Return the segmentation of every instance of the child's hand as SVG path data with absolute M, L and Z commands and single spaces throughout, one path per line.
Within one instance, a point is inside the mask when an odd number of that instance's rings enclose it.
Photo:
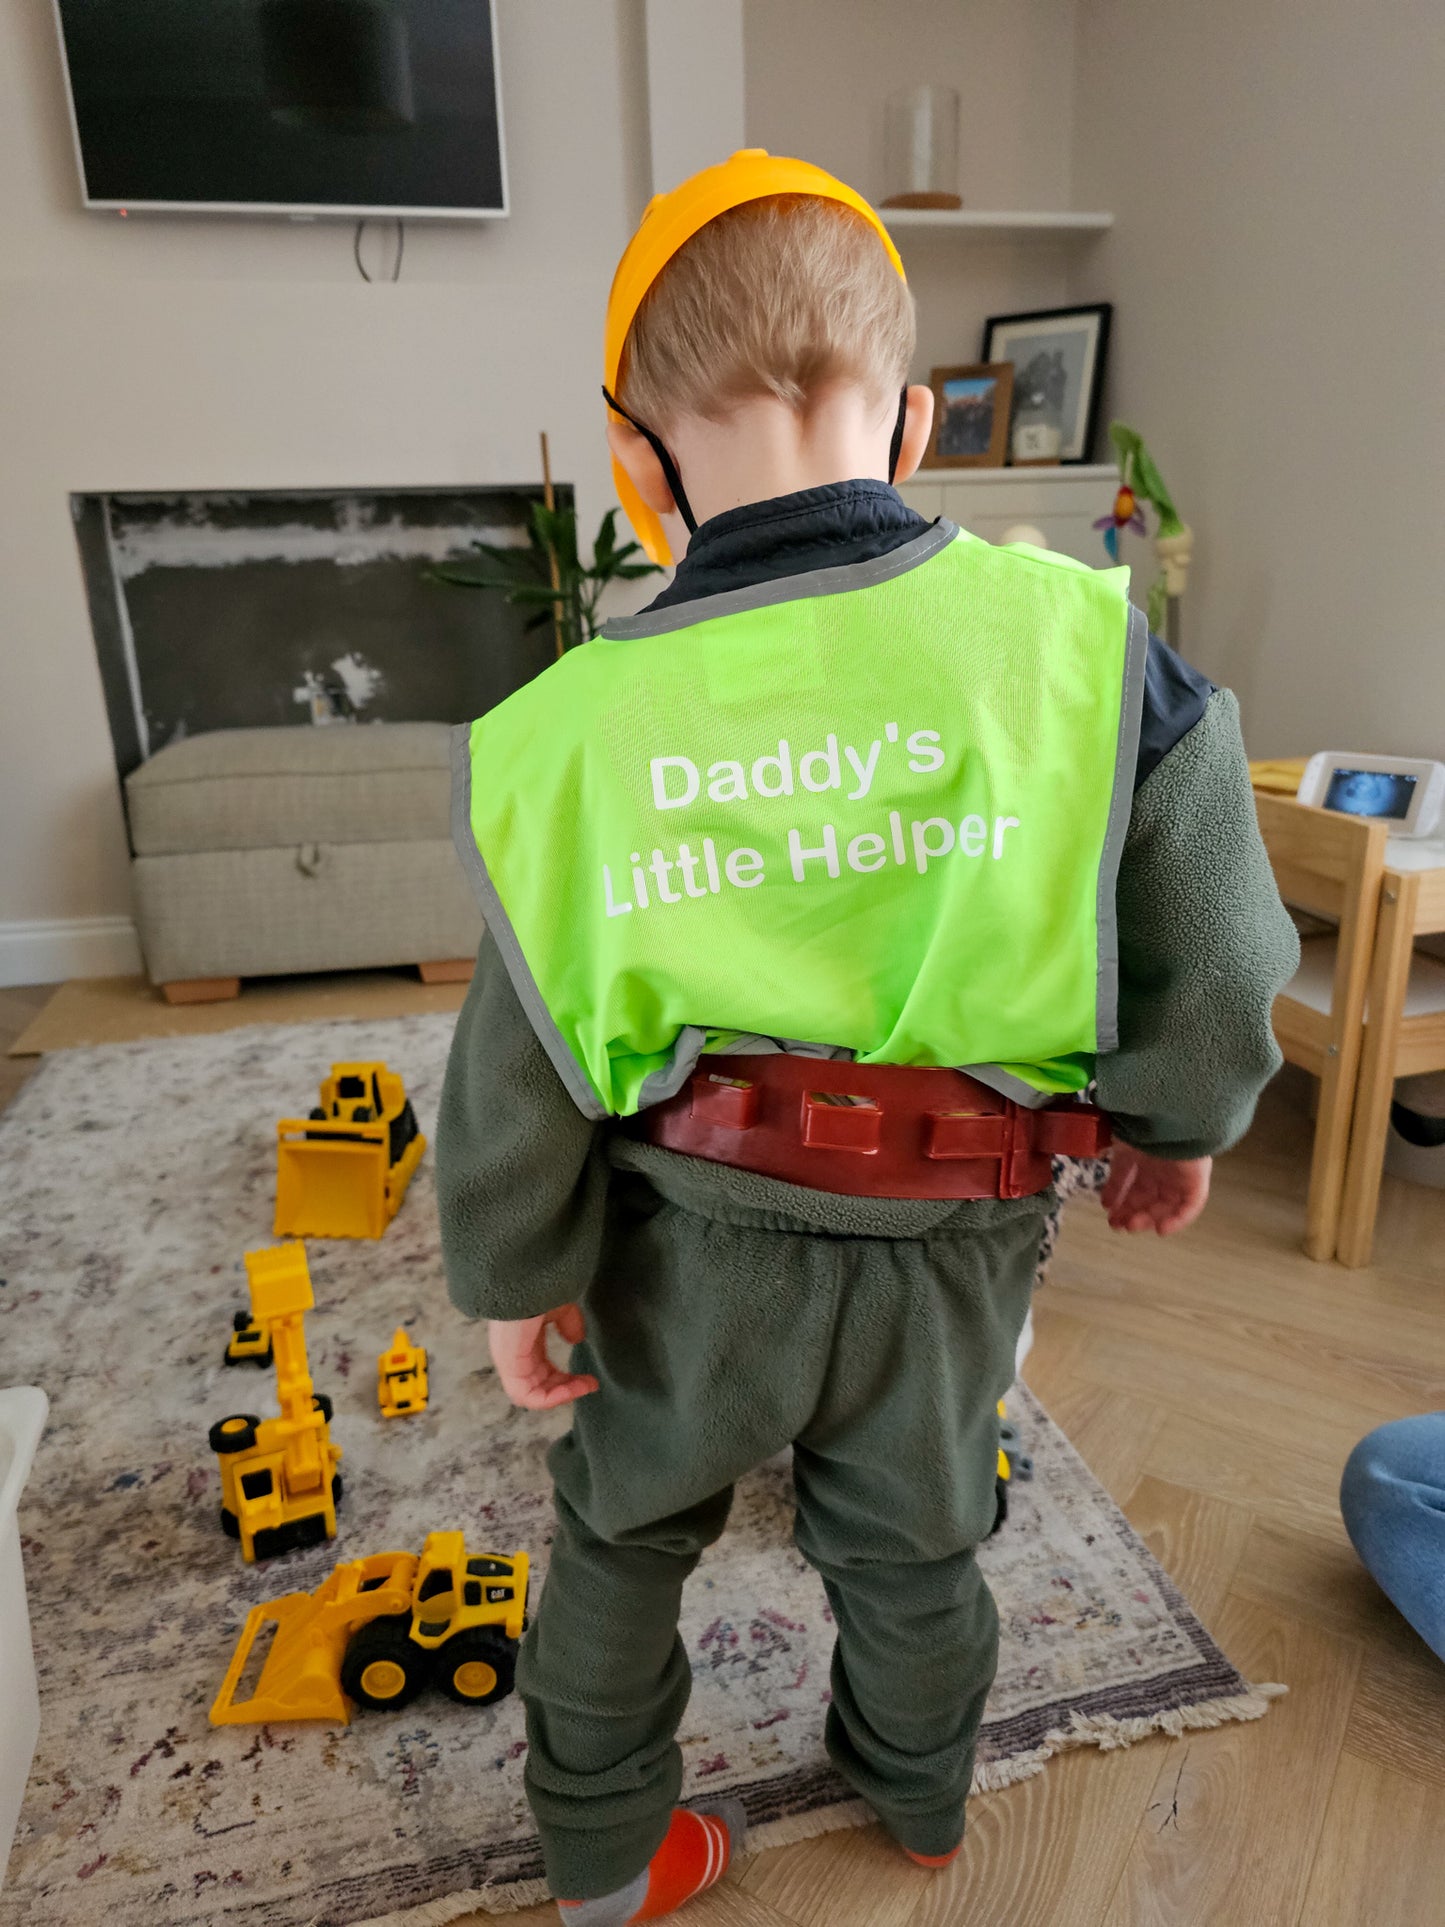
M 550 1409 L 598 1390 L 598 1379 L 589 1375 L 574 1375 L 556 1368 L 546 1353 L 546 1328 L 552 1324 L 567 1343 L 576 1344 L 585 1336 L 585 1321 L 581 1308 L 574 1302 L 537 1317 L 513 1321 L 488 1321 L 488 1337 L 492 1358 L 504 1390 L 515 1405 L 530 1409 Z
M 1173 1160 L 1157 1158 L 1116 1139 L 1113 1152 L 1111 1173 L 1100 1197 L 1112 1229 L 1129 1232 L 1153 1230 L 1162 1236 L 1184 1229 L 1200 1215 L 1208 1198 L 1213 1159 Z

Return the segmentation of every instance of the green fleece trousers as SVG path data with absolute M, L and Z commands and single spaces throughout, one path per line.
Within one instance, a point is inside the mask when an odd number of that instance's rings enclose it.
M 601 1263 L 586 1301 L 588 1340 L 574 1352 L 574 1369 L 597 1374 L 601 1390 L 577 1403 L 571 1432 L 552 1449 L 558 1520 L 548 1579 L 518 1667 L 530 1743 L 525 1776 L 553 1893 L 572 1900 L 599 1897 L 634 1879 L 662 1841 L 683 1777 L 675 1736 L 690 1694 L 690 1668 L 677 1628 L 683 1582 L 726 1523 L 734 1481 L 790 1444 L 794 1454 L 797 1547 L 822 1576 L 838 1629 L 826 1739 L 834 1764 L 904 1846 L 926 1854 L 949 1852 L 960 1839 L 978 1729 L 997 1660 L 997 1613 L 973 1554 L 994 1523 L 998 1400 L 1009 1388 L 1048 1198 L 961 1205 L 921 1236 L 825 1235 L 788 1210 L 759 1210 L 687 1180 L 688 1159 L 668 1158 L 675 1183 L 617 1171 L 610 1185 Z

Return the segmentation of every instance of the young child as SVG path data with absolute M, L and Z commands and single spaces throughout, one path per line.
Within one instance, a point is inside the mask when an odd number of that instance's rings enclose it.
M 659 1918 L 720 1878 L 742 1835 L 737 1808 L 681 1809 L 678 1731 L 691 1679 L 677 1629 L 682 1584 L 724 1526 L 735 1480 L 784 1447 L 794 1449 L 798 1547 L 821 1574 L 838 1627 L 826 1743 L 836 1765 L 912 1860 L 941 1867 L 959 1852 L 977 1732 L 996 1663 L 997 1614 L 973 1554 L 994 1523 L 995 1403 L 1009 1386 L 1048 1203 L 1051 1149 L 1087 1148 L 1091 1115 L 1070 1100 L 1093 1079 L 1118 1139 L 1104 1204 L 1116 1229 L 1177 1231 L 1204 1206 L 1212 1155 L 1240 1136 L 1277 1061 L 1269 1009 L 1297 954 L 1257 833 L 1235 703 L 1156 642 L 1127 600 L 1127 573 L 989 545 L 912 513 L 893 489 L 919 465 L 931 426 L 930 391 L 905 385 L 915 335 L 911 301 L 893 244 L 866 203 L 820 169 L 744 152 L 653 202 L 617 270 L 606 326 L 608 433 L 621 500 L 654 559 L 681 558 L 665 592 L 460 733 L 458 839 L 489 922 L 447 1070 L 436 1145 L 443 1243 L 455 1303 L 487 1319 L 500 1382 L 518 1405 L 576 1407 L 551 1456 L 558 1520 L 549 1574 L 518 1668 L 528 1725 L 527 1788 L 564 1921 L 590 1927 Z M 548 1361 L 548 1327 L 574 1346 L 567 1369 Z

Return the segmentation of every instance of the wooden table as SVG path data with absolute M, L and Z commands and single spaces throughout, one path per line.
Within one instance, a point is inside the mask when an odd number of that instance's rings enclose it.
M 1397 1077 L 1445 1068 L 1445 1007 L 1406 1016 L 1406 996 L 1416 938 L 1445 931 L 1445 842 L 1394 838 L 1388 844 L 1372 961 L 1367 1015 L 1347 1162 L 1337 1258 L 1344 1265 L 1358 1267 L 1370 1262 L 1394 1082 Z

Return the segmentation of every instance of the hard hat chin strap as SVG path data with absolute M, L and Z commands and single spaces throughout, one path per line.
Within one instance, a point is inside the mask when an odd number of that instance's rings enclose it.
M 899 407 L 890 444 L 888 478 L 890 485 L 894 482 L 897 472 L 906 424 L 908 393 L 906 384 L 900 392 Z
M 609 407 L 626 421 L 645 438 L 659 462 L 676 506 L 690 534 L 696 532 L 698 525 L 687 498 L 679 473 L 667 448 L 658 436 L 624 408 L 603 384 L 602 392 Z
M 690 534 L 696 533 L 698 525 L 687 498 L 679 472 L 666 446 L 656 434 L 623 407 L 604 384 L 601 390 L 609 407 L 643 436 L 657 458 L 676 506 Z M 891 485 L 896 476 L 906 424 L 908 393 L 906 385 L 900 392 L 899 405 L 890 444 L 888 478 Z

